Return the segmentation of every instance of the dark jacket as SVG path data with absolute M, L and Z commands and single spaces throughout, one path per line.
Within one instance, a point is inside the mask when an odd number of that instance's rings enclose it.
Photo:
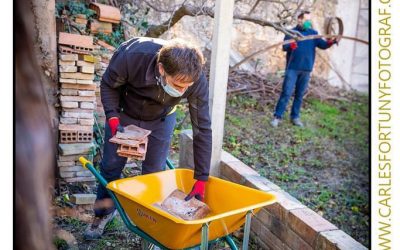
M 193 142 L 195 173 L 195 178 L 199 180 L 207 180 L 209 173 L 212 141 L 211 124 L 209 113 L 208 86 L 208 82 L 203 72 L 199 79 L 190 87 L 186 91 L 182 97 L 176 98 L 169 96 L 159 84 L 156 78 L 160 77 L 157 64 L 157 54 L 161 47 L 164 41 L 160 39 L 144 38 L 134 38 L 123 43 L 115 52 L 106 71 L 103 76 L 101 83 L 101 98 L 107 119 L 111 117 L 119 117 L 119 113 L 122 112 L 135 119 L 149 121 L 160 119 L 162 120 L 182 98 L 187 98 L 189 105 L 189 110 L 192 124 L 193 134 Z
M 301 41 L 297 41 L 298 47 L 294 50 L 290 49 L 290 44 L 283 45 L 283 50 L 287 51 L 286 58 L 286 69 L 298 70 L 305 71 L 312 71 L 314 65 L 315 59 L 315 52 L 316 54 L 315 48 L 317 47 L 321 49 L 326 49 L 330 47 L 327 41 L 321 38 L 313 39 Z M 309 29 L 305 30 L 299 26 L 297 26 L 292 30 L 296 30 L 305 36 L 318 35 L 317 31 L 313 29 Z M 284 39 L 285 41 L 293 38 L 287 35 L 286 35 Z

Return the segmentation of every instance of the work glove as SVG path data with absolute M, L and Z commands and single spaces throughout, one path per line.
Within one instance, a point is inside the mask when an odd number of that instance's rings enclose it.
M 124 132 L 124 128 L 120 125 L 120 122 L 118 117 L 112 117 L 108 120 L 109 128 L 110 126 L 112 136 L 114 136 L 115 135 L 117 131 L 122 132 Z
M 186 196 L 185 201 L 189 201 L 190 199 L 194 197 L 199 200 L 202 201 L 204 201 L 205 186 L 206 182 L 205 181 L 197 180 L 193 186 L 193 187 L 190 193 Z
M 329 47 L 333 45 L 333 44 L 337 44 L 337 42 L 336 38 L 328 38 L 327 41 Z
M 298 45 L 297 46 L 297 42 L 294 42 L 290 43 L 290 49 L 293 50 L 297 49 Z

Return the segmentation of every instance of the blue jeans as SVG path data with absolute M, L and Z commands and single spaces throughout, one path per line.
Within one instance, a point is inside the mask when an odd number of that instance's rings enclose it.
M 295 119 L 300 117 L 300 111 L 303 97 L 307 89 L 310 77 L 310 71 L 304 71 L 292 70 L 289 69 L 285 71 L 285 76 L 280 97 L 275 110 L 274 116 L 277 118 L 282 119 L 288 103 L 295 89 L 294 99 L 291 111 L 291 116 L 290 114 L 291 119 Z
M 168 155 L 170 143 L 172 138 L 174 128 L 176 121 L 176 115 L 175 112 L 167 116 L 163 119 L 159 119 L 154 121 L 141 121 L 132 118 L 123 113 L 120 114 L 120 122 L 122 126 L 126 126 L 132 124 L 152 131 L 148 138 L 148 145 L 145 159 L 142 163 L 142 174 L 152 173 L 162 171 L 165 169 L 166 159 Z M 111 137 L 111 130 L 106 121 L 104 143 L 103 158 L 100 164 L 100 174 L 109 182 L 120 179 L 122 171 L 127 161 L 127 158 L 118 156 L 117 151 L 118 145 L 108 141 Z M 98 187 L 96 200 L 99 200 L 110 197 L 106 189 L 100 183 Z M 98 216 L 106 215 L 114 210 L 114 208 L 108 209 L 95 209 L 95 215 Z

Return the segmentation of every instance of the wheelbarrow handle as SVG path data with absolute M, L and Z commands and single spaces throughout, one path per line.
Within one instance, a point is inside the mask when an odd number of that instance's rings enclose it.
M 90 161 L 85 158 L 86 157 L 81 156 L 80 158 L 79 156 L 79 161 L 81 162 L 83 167 L 86 169 L 88 169 L 86 165 L 88 163 L 92 163 Z
M 79 161 L 82 163 L 83 167 L 91 171 L 93 175 L 97 178 L 101 185 L 103 185 L 105 187 L 107 186 L 108 182 L 94 167 L 92 163 L 84 157 L 82 155 L 80 158 L 79 156 Z

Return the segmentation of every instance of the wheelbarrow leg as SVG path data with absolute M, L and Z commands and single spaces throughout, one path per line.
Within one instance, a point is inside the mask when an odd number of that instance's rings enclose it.
M 249 242 L 250 232 L 251 220 L 252 210 L 250 211 L 248 211 L 246 215 L 245 224 L 244 232 L 243 245 L 242 249 L 244 250 L 248 250 L 248 246 Z
M 142 238 L 141 245 L 141 250 L 149 250 L 151 246 L 151 243 L 146 240 Z
M 228 235 L 229 236 L 225 236 L 225 240 L 228 244 L 231 250 L 238 250 L 238 249 L 232 238 Z
M 208 231 L 209 225 L 208 223 L 204 223 L 202 226 L 201 243 L 200 249 L 203 250 L 208 250 Z

